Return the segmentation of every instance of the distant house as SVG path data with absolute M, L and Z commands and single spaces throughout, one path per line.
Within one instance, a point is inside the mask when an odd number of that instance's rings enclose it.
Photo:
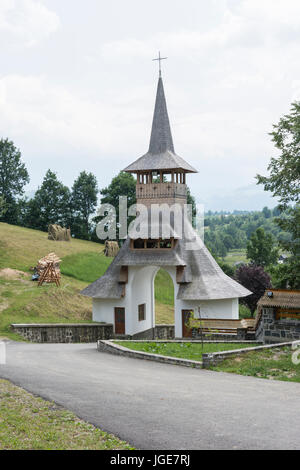
M 278 259 L 278 263 L 281 264 L 285 263 L 287 261 L 288 257 L 287 255 L 283 254 L 281 254 Z
M 239 262 L 235 262 L 234 265 L 234 266 L 239 267 L 244 265 L 246 264 L 242 261 L 237 261 Z
M 266 343 L 272 343 L 289 341 L 300 340 L 300 290 L 268 289 L 258 303 L 258 311 L 261 312 L 262 317 L 263 339 Z

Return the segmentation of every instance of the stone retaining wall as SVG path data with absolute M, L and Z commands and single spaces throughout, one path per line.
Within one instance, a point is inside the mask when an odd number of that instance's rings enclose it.
M 300 340 L 300 321 L 292 318 L 288 318 L 280 320 L 276 320 L 275 315 L 275 308 L 263 308 L 262 316 L 263 328 L 263 340 L 265 344 L 270 344 L 289 341 L 295 341 Z
M 161 324 L 163 325 L 156 325 L 154 329 L 154 339 L 163 339 L 170 340 L 175 338 L 175 326 L 173 325 Z
M 20 335 L 28 341 L 40 343 L 87 343 L 96 342 L 100 339 L 108 339 L 112 337 L 113 333 L 113 324 L 88 323 L 86 324 L 12 324 L 11 326 L 14 332 Z

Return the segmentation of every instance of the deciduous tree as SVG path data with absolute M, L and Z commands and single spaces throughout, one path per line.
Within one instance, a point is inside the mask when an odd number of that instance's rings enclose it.
M 91 227 L 90 218 L 95 211 L 97 203 L 97 197 L 98 189 L 96 176 L 91 173 L 87 173 L 86 171 L 82 171 L 79 176 L 75 181 L 72 188 L 72 232 L 76 237 L 86 239 L 90 238 Z
M 275 245 L 275 240 L 271 234 L 266 234 L 263 228 L 259 228 L 251 235 L 250 240 L 247 245 L 247 258 L 254 264 L 266 267 L 276 263 L 278 256 L 278 249 Z
M 283 248 L 289 250 L 291 254 L 286 265 L 282 271 L 285 277 L 280 280 L 295 288 L 300 288 L 300 255 L 299 232 L 300 192 L 300 102 L 295 102 L 292 105 L 290 114 L 284 116 L 280 119 L 279 123 L 273 126 L 272 139 L 279 153 L 277 157 L 272 157 L 268 168 L 269 172 L 269 176 L 265 176 L 257 175 L 258 184 L 263 184 L 266 191 L 271 191 L 273 195 L 279 197 L 282 211 L 288 209 L 288 219 L 279 217 L 277 221 L 281 228 L 289 231 L 291 235 L 291 240 L 282 242 Z M 294 204 L 296 206 L 288 208 L 289 204 Z
M 24 193 L 24 187 L 29 181 L 29 175 L 24 163 L 21 160 L 21 153 L 19 149 L 17 149 L 13 142 L 6 139 L 0 139 L 0 196 L 5 199 L 6 207 L 6 211 L 2 214 L 1 219 L 2 220 L 9 223 L 17 223 L 18 221 L 17 199 Z
M 250 296 L 242 298 L 240 301 L 250 309 L 252 317 L 256 309 L 258 300 L 262 297 L 266 289 L 271 288 L 271 279 L 268 273 L 265 272 L 262 266 L 250 265 L 243 265 L 237 269 L 235 277 L 237 281 L 252 292 Z

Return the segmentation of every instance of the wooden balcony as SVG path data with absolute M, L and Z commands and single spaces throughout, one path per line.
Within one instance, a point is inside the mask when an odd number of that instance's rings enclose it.
M 187 188 L 186 184 L 177 183 L 173 182 L 165 182 L 163 183 L 152 183 L 142 184 L 138 183 L 136 186 L 136 193 L 137 199 L 153 199 L 176 198 L 186 198 L 187 194 Z

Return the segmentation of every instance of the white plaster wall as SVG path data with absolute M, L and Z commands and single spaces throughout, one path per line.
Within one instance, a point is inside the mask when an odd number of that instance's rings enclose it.
M 93 321 L 97 322 L 101 322 L 112 323 L 114 326 L 114 307 L 125 307 L 125 299 L 93 299 Z M 125 329 L 126 327 L 126 317 L 125 319 Z
M 154 266 L 148 266 L 146 267 L 129 267 L 128 274 L 128 284 L 126 284 L 126 294 L 124 298 L 120 299 L 93 299 L 93 321 L 112 323 L 114 326 L 114 307 L 125 307 L 125 334 L 132 335 L 147 330 L 155 326 L 155 320 L 154 279 L 160 267 Z M 176 267 L 163 267 L 170 275 L 173 281 L 174 288 L 175 308 L 175 337 L 182 337 L 182 310 L 194 310 L 196 317 L 200 306 L 201 318 L 228 319 L 239 319 L 239 314 L 238 299 L 186 301 L 177 299 L 179 286 L 176 282 Z M 140 322 L 138 319 L 138 304 L 146 304 L 146 319 Z
M 157 268 L 152 266 L 147 267 L 129 267 L 129 281 L 126 287 L 126 296 L 130 296 L 130 307 L 128 311 L 130 317 L 128 321 L 128 334 L 132 335 L 149 329 L 154 327 L 153 315 L 154 305 L 153 281 Z M 146 306 L 146 317 L 144 321 L 139 321 L 138 316 L 138 305 L 145 304 Z
M 216 319 L 239 319 L 239 308 L 238 299 L 237 298 L 233 299 L 208 300 L 190 301 L 186 301 L 177 299 L 175 302 L 175 337 L 182 337 L 182 310 L 192 310 L 195 312 L 195 316 L 198 317 L 198 307 L 200 307 L 200 314 L 203 319 L 207 318 Z

